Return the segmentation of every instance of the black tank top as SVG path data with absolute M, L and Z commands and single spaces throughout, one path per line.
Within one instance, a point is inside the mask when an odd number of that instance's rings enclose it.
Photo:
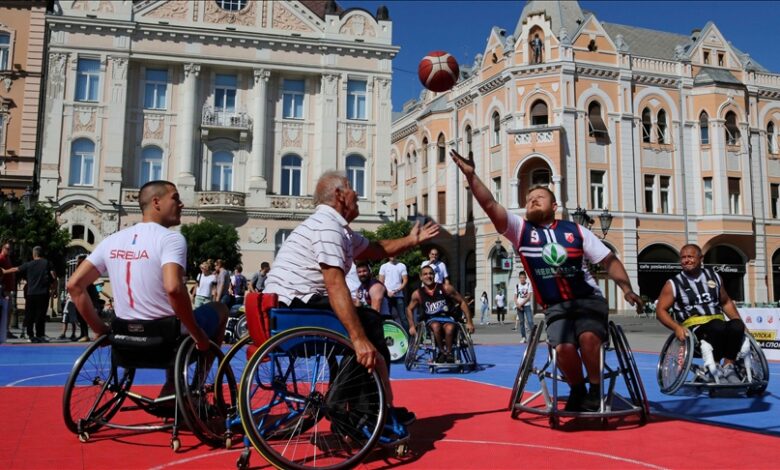
M 427 316 L 453 316 L 455 311 L 453 302 L 450 296 L 445 293 L 442 284 L 435 284 L 432 294 L 429 295 L 425 287 L 420 287 L 418 291 L 420 296 L 422 313 Z

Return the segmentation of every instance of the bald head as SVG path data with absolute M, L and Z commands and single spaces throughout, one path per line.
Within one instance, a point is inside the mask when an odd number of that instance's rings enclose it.
M 139 203 L 142 213 L 148 208 L 154 198 L 160 198 L 166 195 L 171 188 L 175 188 L 174 184 L 170 182 L 162 180 L 158 180 L 156 181 L 151 181 L 143 185 L 139 191 Z
M 340 171 L 326 171 L 319 179 L 316 186 L 314 197 L 314 201 L 315 205 L 324 204 L 333 206 L 336 201 L 336 190 L 348 187 L 348 181 L 345 173 Z

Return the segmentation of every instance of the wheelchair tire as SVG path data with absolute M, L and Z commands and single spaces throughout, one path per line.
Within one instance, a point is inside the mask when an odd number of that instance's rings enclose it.
M 103 423 L 108 422 L 119 410 L 132 384 L 135 370 L 120 368 L 113 365 L 111 347 L 103 344 L 107 341 L 107 336 L 103 335 L 95 340 L 76 361 L 65 385 L 63 397 L 63 416 L 66 427 L 75 434 L 87 436 L 101 427 Z
M 385 319 L 383 323 L 384 338 L 390 353 L 391 362 L 399 362 L 404 360 L 409 349 L 409 338 L 407 333 L 400 324 L 392 320 Z
M 681 343 L 676 337 L 674 333 L 672 333 L 662 347 L 657 368 L 657 382 L 662 393 L 671 395 L 677 392 L 685 382 L 689 373 L 693 359 L 694 345 L 695 340 L 692 333 L 686 335 L 686 343 Z
M 751 334 L 745 333 L 749 335 L 751 360 L 753 365 L 752 370 L 753 379 L 746 392 L 748 396 L 758 396 L 763 394 L 768 386 L 769 378 L 770 376 L 768 363 L 766 357 L 761 348 Z
M 218 367 L 215 383 L 215 387 L 217 403 L 226 410 L 237 413 L 237 399 L 238 389 L 236 377 L 240 378 L 245 368 L 248 361 L 247 356 L 247 347 L 254 344 L 252 339 L 248 334 L 240 338 L 230 349 L 225 355 Z M 228 376 L 228 372 L 233 376 L 232 381 Z
M 406 354 L 405 361 L 405 366 L 407 370 L 411 371 L 417 364 L 420 357 L 419 353 L 424 341 L 425 331 L 426 327 L 424 322 L 418 322 L 416 326 L 416 335 L 411 339 L 409 348 Z
M 227 410 L 220 405 L 216 397 L 215 382 L 218 367 L 224 356 L 221 350 L 216 344 L 212 343 L 209 351 L 205 353 L 198 351 L 192 338 L 188 335 L 182 342 L 178 350 L 175 363 L 175 382 L 177 399 L 179 410 L 187 426 L 200 441 L 214 447 L 222 447 L 226 442 L 225 438 L 227 415 Z M 230 369 L 226 375 L 227 382 L 226 386 L 235 388 L 235 379 Z
M 543 321 L 533 326 L 531 334 L 531 340 L 528 344 L 522 358 L 514 381 L 509 403 L 508 409 L 511 413 L 511 417 L 514 419 L 520 414 L 514 410 L 514 405 L 520 401 L 529 378 L 532 371 L 536 353 L 541 336 L 542 331 L 545 323 Z
M 460 372 L 469 372 L 477 369 L 477 360 L 472 337 L 468 332 L 465 324 L 459 322 L 458 327 L 459 327 L 458 350 L 460 356 L 460 360 L 463 365 Z
M 377 442 L 384 426 L 386 407 L 383 387 L 376 371 L 369 375 L 357 362 L 351 343 L 343 335 L 321 328 L 294 328 L 275 335 L 263 344 L 250 359 L 242 376 L 239 391 L 239 409 L 246 436 L 254 447 L 266 460 L 277 468 L 290 469 L 326 468 L 331 469 L 351 468 L 361 462 Z M 354 398 L 342 398 L 354 386 L 361 392 Z M 315 424 L 324 416 L 328 422 L 306 426 L 307 417 L 312 417 Z M 285 430 L 284 436 L 280 436 L 279 429 Z
M 626 385 L 633 404 L 641 408 L 640 421 L 644 424 L 649 417 L 649 407 L 646 393 L 636 362 L 624 331 L 621 326 L 610 322 L 610 328 L 613 334 L 616 352 L 619 359 L 620 366 L 625 372 Z

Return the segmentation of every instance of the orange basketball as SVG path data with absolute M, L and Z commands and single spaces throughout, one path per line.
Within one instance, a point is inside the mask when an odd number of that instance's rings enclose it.
M 459 72 L 459 67 L 457 62 L 453 56 L 446 52 L 442 51 L 432 51 L 420 61 L 418 68 L 418 76 L 423 86 L 432 91 L 437 92 L 443 92 L 452 88 L 458 80 Z

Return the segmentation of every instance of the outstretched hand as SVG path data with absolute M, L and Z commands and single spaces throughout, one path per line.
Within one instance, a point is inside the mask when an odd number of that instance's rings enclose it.
M 640 296 L 634 292 L 630 291 L 624 295 L 624 299 L 630 304 L 636 308 L 637 315 L 643 313 L 643 308 L 644 304 Z
M 439 232 L 439 225 L 432 221 L 427 222 L 421 228 L 419 221 L 415 223 L 415 224 L 411 230 L 410 235 L 412 239 L 416 241 L 416 245 L 422 243 L 437 236 Z
M 470 152 L 468 158 L 465 158 L 458 153 L 454 150 L 450 150 L 450 155 L 453 160 L 458 167 L 465 176 L 469 176 L 474 174 L 475 165 L 472 152 L 471 154 Z

